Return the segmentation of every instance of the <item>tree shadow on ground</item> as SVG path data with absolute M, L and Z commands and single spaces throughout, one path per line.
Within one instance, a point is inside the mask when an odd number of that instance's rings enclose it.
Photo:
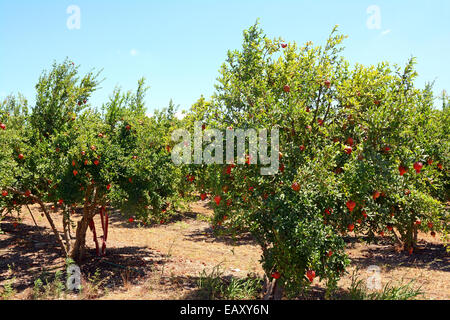
M 81 272 L 87 279 L 92 278 L 97 272 L 97 277 L 102 280 L 101 287 L 113 290 L 129 285 L 135 285 L 143 282 L 156 269 L 158 265 L 162 265 L 166 263 L 167 257 L 161 254 L 144 247 L 129 246 L 131 247 L 111 248 L 107 249 L 106 257 L 97 257 L 95 249 L 90 249 L 84 263 L 81 267 Z
M 162 221 L 145 224 L 141 222 L 137 221 L 130 222 L 129 219 L 130 217 L 122 215 L 119 210 L 108 209 L 110 223 L 114 223 L 118 227 L 123 228 L 138 229 L 140 228 L 149 229 L 157 227 L 161 225 L 168 225 L 176 223 L 181 221 L 188 220 L 196 220 L 200 214 L 193 212 L 177 212 L 169 217 L 162 219 L 163 223 L 160 222 Z M 97 215 L 94 219 L 101 219 Z
M 246 232 L 239 231 L 233 232 L 225 232 L 225 229 L 221 228 L 217 228 L 215 231 L 212 227 L 205 227 L 205 228 L 197 230 L 188 234 L 185 236 L 186 240 L 197 242 L 216 243 L 221 243 L 232 246 L 251 245 L 257 245 L 255 240 L 250 233 Z
M 353 239 L 346 238 L 347 247 L 354 249 L 360 249 L 362 253 L 355 257 L 350 257 L 352 264 L 360 268 L 366 268 L 371 265 L 383 265 L 387 271 L 395 269 L 399 267 L 411 267 L 439 271 L 450 272 L 450 256 L 443 244 L 434 243 L 423 240 L 419 240 L 417 247 L 411 255 L 405 251 L 398 251 L 390 240 L 386 238 L 376 239 L 377 243 L 373 244 L 364 244 L 360 243 L 360 239 L 353 237 Z
M 66 271 L 66 262 L 64 256 L 53 235 L 46 228 L 20 224 L 16 227 L 7 218 L 1 222 L 1 229 L 5 233 L 0 235 L 0 282 L 7 281 L 14 278 L 13 288 L 19 292 L 33 286 L 35 280 L 46 274 L 62 271 L 65 279 Z M 166 256 L 145 247 L 129 246 L 131 247 L 107 248 L 106 257 L 97 257 L 95 248 L 87 248 L 85 263 L 80 268 L 85 281 L 95 276 L 101 280 L 101 288 L 116 289 L 125 285 L 138 283 L 154 270 L 159 265 L 163 265 L 167 260 Z
M 210 287 L 207 286 L 203 288 L 199 287 L 199 283 L 200 277 L 183 276 L 185 277 L 179 277 L 170 280 L 180 285 L 179 287 L 189 288 L 189 291 L 180 298 L 183 300 L 212 300 L 213 294 Z M 292 300 L 324 300 L 326 296 L 326 288 L 311 285 L 305 293 L 296 297 L 289 299 Z M 252 298 L 252 300 L 263 300 L 264 292 L 264 282 L 262 278 L 260 280 L 260 287 Z M 333 293 L 333 299 L 344 299 L 348 296 L 345 290 L 340 289 Z M 229 275 L 221 277 L 225 283 L 230 283 L 232 279 L 236 279 L 239 277 Z M 215 293 L 215 300 L 229 300 L 231 297 L 224 297 L 219 294 Z M 283 299 L 287 299 L 285 296 Z
M 12 277 L 16 277 L 15 285 L 19 290 L 29 285 L 33 282 L 35 277 L 43 271 L 43 267 L 46 266 L 50 269 L 57 268 L 64 262 L 62 250 L 58 245 L 54 236 L 48 229 L 24 224 L 19 224 L 15 227 L 13 221 L 7 218 L 0 224 L 4 234 L 0 236 L 0 282 L 10 279 Z

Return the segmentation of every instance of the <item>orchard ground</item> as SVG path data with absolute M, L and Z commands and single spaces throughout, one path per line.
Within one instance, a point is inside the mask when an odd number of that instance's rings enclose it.
M 85 288 L 79 295 L 71 294 L 62 296 L 68 299 L 204 299 L 198 284 L 199 274 L 204 271 L 209 272 L 220 264 L 224 277 L 244 278 L 251 274 L 262 278 L 264 274 L 259 261 L 262 252 L 248 234 L 237 237 L 215 235 L 209 221 L 214 214 L 205 201 L 190 204 L 190 210 L 161 225 L 142 227 L 135 222 L 131 223 L 118 214 L 112 214 L 109 228 L 107 256 L 100 258 L 95 256 L 95 246 L 90 231 L 88 235 L 88 252 L 91 257 L 82 267 L 83 281 Z M 359 238 L 352 236 L 346 237 L 346 250 L 351 260 L 351 265 L 339 283 L 338 295 L 344 296 L 350 286 L 353 271 L 357 270 L 358 277 L 365 281 L 369 275 L 366 270 L 371 264 L 381 268 L 381 285 L 406 283 L 414 279 L 414 287 L 420 287 L 424 294 L 423 299 L 450 299 L 450 258 L 438 236 L 434 237 L 421 233 L 419 237 L 419 249 L 410 256 L 404 252 L 397 252 L 387 239 L 379 238 L 378 244 L 366 244 Z M 37 228 L 29 214 L 23 215 L 23 220 L 16 226 L 14 218 L 8 217 L 0 223 L 2 232 L 0 236 L 0 295 L 4 293 L 4 287 L 8 282 L 14 290 L 13 299 L 29 299 L 33 297 L 34 281 L 43 275 L 65 270 L 65 262 L 48 225 L 37 206 L 31 206 L 32 211 L 37 223 Z M 309 299 L 322 299 L 324 295 L 324 285 L 315 279 Z M 100 221 L 96 217 L 97 230 L 101 230 Z M 46 300 L 57 297 L 46 296 Z M 62 219 L 53 219 L 59 223 Z M 100 271 L 95 277 L 96 270 Z

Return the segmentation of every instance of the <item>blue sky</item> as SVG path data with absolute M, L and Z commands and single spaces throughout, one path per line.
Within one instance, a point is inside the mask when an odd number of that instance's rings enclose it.
M 213 93 L 215 80 L 220 66 L 225 60 L 227 50 L 240 48 L 242 40 L 242 31 L 252 25 L 259 17 L 261 26 L 269 37 L 282 37 L 287 41 L 323 43 L 334 25 L 339 24 L 339 30 L 350 37 L 345 42 L 345 56 L 353 63 L 374 64 L 386 60 L 393 63 L 404 64 L 410 56 L 417 56 L 419 77 L 416 85 L 421 86 L 426 82 L 435 80 L 435 93 L 450 89 L 450 64 L 447 56 L 450 51 L 450 0 L 413 1 L 349 0 L 345 1 L 319 0 L 313 1 L 217 0 L 157 0 L 118 0 L 110 1 L 90 0 L 0 1 L 0 99 L 9 93 L 22 92 L 33 104 L 35 95 L 34 86 L 42 70 L 50 67 L 54 60 L 61 61 L 67 56 L 81 66 L 81 71 L 86 72 L 92 68 L 104 69 L 102 76 L 107 79 L 102 83 L 102 89 L 95 93 L 91 101 L 96 106 L 104 102 L 117 84 L 126 90 L 135 88 L 138 78 L 145 76 L 151 88 L 146 101 L 149 114 L 156 108 L 166 107 L 171 98 L 185 110 L 203 94 L 208 97 Z M 70 29 L 66 26 L 69 15 L 66 10 L 71 4 L 80 7 L 80 29 Z M 374 11 L 368 14 L 367 9 L 374 4 L 379 9 L 378 24 L 367 25 L 368 19 L 374 16 Z

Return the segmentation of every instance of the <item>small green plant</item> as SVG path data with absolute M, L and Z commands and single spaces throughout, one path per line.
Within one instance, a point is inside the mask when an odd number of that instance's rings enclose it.
M 41 279 L 39 278 L 34 281 L 33 296 L 33 300 L 39 300 L 42 294 L 41 292 L 43 287 L 43 283 Z
M 205 270 L 202 271 L 199 276 L 198 285 L 200 289 L 200 294 L 201 298 L 213 300 L 224 299 L 240 300 L 253 299 L 257 298 L 262 286 L 261 280 L 255 276 L 250 276 L 246 278 L 239 278 L 225 277 L 220 264 L 212 269 L 209 273 Z
M 13 288 L 13 286 L 12 286 L 15 280 L 15 278 L 13 278 L 9 280 L 4 284 L 3 288 L 0 287 L 0 300 L 10 300 L 16 293 L 16 292 Z
M 3 286 L 4 287 L 0 287 L 0 300 L 10 300 L 16 293 L 16 292 L 13 287 L 13 285 L 16 279 L 15 277 L 10 277 L 6 282 Z M 11 265 L 8 264 L 8 273 L 9 275 L 13 275 L 13 271 L 14 265 L 15 264 Z
M 63 279 L 63 271 L 59 270 L 52 275 L 46 271 L 44 271 L 39 278 L 34 281 L 34 285 L 33 290 L 32 297 L 34 300 L 38 300 L 42 299 L 46 300 L 51 299 L 59 299 L 65 296 L 65 282 L 61 279 Z
M 352 276 L 352 282 L 348 294 L 345 298 L 347 300 L 413 300 L 423 295 L 420 287 L 414 287 L 414 280 L 409 281 L 408 283 L 404 284 L 402 282 L 396 285 L 389 281 L 382 289 L 374 291 L 370 291 L 367 287 L 363 280 L 358 277 L 355 271 Z
M 261 289 L 261 280 L 255 276 L 251 276 L 242 279 L 238 278 L 231 278 L 230 282 L 223 288 L 223 294 L 226 299 L 238 300 L 242 300 L 253 299 L 257 298 L 259 293 Z
M 81 298 L 84 299 L 93 299 L 99 297 L 101 292 L 100 288 L 101 286 L 107 279 L 101 279 L 101 274 L 100 269 L 97 268 L 95 272 L 90 276 L 87 279 L 81 290 L 82 295 Z

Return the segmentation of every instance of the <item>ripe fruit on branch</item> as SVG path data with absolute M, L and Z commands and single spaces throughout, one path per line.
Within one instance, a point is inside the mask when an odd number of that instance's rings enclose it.
M 0 127 L 3 131 L 4 130 L 6 129 L 6 125 L 2 123 L 0 123 Z
M 334 211 L 330 208 L 326 208 L 328 209 L 325 209 L 325 213 L 328 215 L 331 215 L 331 212 Z
M 2 196 L 5 197 L 8 195 L 8 192 L 5 190 L 2 191 Z
M 349 200 L 346 204 L 346 205 L 350 212 L 352 212 L 356 206 L 356 204 L 353 200 Z
M 19 160 L 23 160 L 24 159 L 24 155 L 23 154 L 19 154 L 18 157 Z
M 429 229 L 432 229 L 433 227 L 433 223 L 429 222 L 428 223 L 427 225 Z
M 73 175 L 76 176 L 77 176 L 78 172 L 77 170 L 73 170 Z
M 271 275 L 271 277 L 275 279 L 279 279 L 281 276 L 281 275 L 277 270 L 275 273 L 274 271 Z
M 134 218 L 130 217 L 132 218 L 129 218 L 128 222 L 129 220 L 129 223 L 133 223 L 134 222 Z
M 375 191 L 373 194 L 373 199 L 375 200 L 380 197 L 380 192 L 379 191 Z
M 97 159 L 93 161 L 94 165 L 98 166 L 99 165 L 99 161 Z
M 308 270 L 306 274 L 307 277 L 311 283 L 312 283 L 316 275 L 314 270 Z
M 284 92 L 289 93 L 290 91 L 290 86 L 289 85 L 285 85 L 283 88 Z
M 303 152 L 305 149 L 305 147 L 306 146 L 302 145 L 299 147 L 301 149 L 299 150 Z
M 221 196 L 216 196 L 215 195 L 214 200 L 216 204 L 216 205 L 220 205 L 221 200 Z
M 350 231 L 350 232 L 354 230 L 354 225 L 353 224 L 349 224 L 348 227 L 348 231 Z
M 421 162 L 415 162 L 414 164 L 414 168 L 416 172 L 416 173 L 420 173 L 423 167 L 423 163 Z
M 322 126 L 324 122 L 322 119 L 318 119 L 317 121 L 320 126 Z
M 107 190 L 110 190 L 111 186 L 111 184 L 108 184 L 106 187 Z
M 351 146 L 346 146 L 344 150 L 345 153 L 349 155 L 351 154 L 353 149 L 352 148 Z
M 287 44 L 283 43 L 281 45 L 282 48 L 286 48 L 287 46 Z
M 401 176 L 403 176 L 408 170 L 407 168 L 401 165 L 400 165 L 398 169 Z
M 327 80 L 324 81 L 324 85 L 328 88 L 330 88 L 331 84 L 331 81 L 327 79 Z
M 26 190 L 25 195 L 25 197 L 29 197 L 31 195 L 31 191 L 30 190 Z
M 203 201 L 207 198 L 207 194 L 206 193 L 202 193 L 200 196 L 202 201 Z
M 300 191 L 300 187 L 299 183 L 295 182 L 294 182 L 291 187 L 292 187 L 292 189 L 296 192 Z

